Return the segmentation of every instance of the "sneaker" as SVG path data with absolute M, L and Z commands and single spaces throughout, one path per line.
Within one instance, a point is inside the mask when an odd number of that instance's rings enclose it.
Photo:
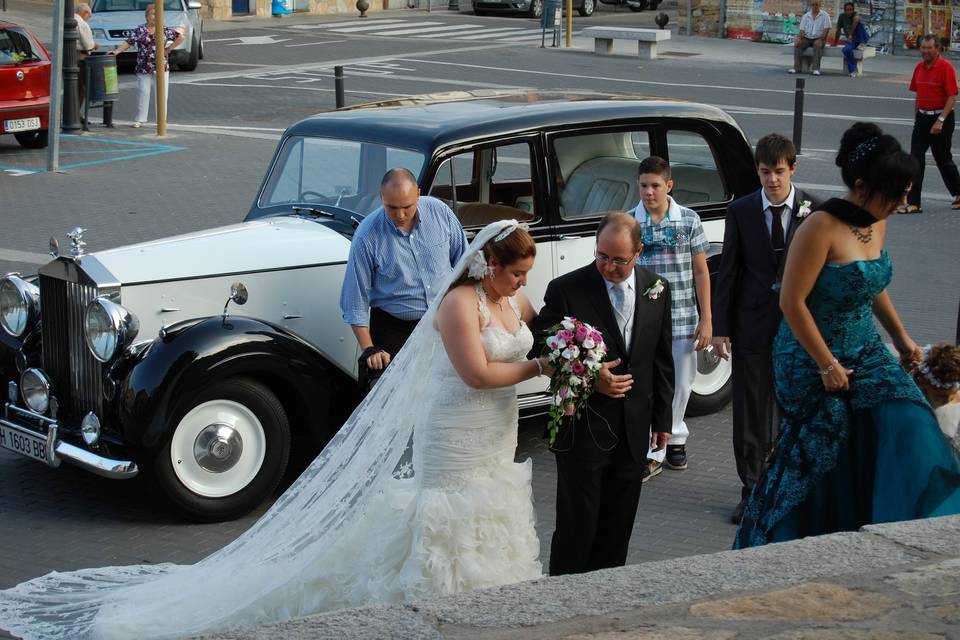
M 853 78 L 858 77 L 858 73 L 856 72 L 851 72 L 848 74 L 850 78 Z
M 667 445 L 666 450 L 665 463 L 667 467 L 673 470 L 683 470 L 687 469 L 687 456 L 685 450 L 685 445 Z
M 821 74 L 820 70 L 815 70 L 811 73 L 815 76 L 820 76 Z
M 791 74 L 795 74 L 797 73 L 796 69 L 792 68 L 788 68 L 788 73 Z
M 648 459 L 642 473 L 642 483 L 646 483 L 653 478 L 662 473 L 663 469 L 661 464 L 659 461 Z
M 141 128 L 142 124 L 141 122 L 136 121 L 131 124 L 132 128 Z

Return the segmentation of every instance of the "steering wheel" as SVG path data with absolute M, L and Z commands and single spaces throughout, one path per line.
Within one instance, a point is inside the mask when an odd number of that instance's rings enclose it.
M 318 203 L 325 204 L 329 204 L 333 202 L 333 198 L 317 192 L 308 190 L 300 193 L 300 198 L 305 199 L 309 196 L 315 197 Z

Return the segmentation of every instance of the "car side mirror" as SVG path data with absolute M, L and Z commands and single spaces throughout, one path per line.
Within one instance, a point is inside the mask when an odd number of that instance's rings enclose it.
M 242 282 L 237 282 L 231 285 L 229 297 L 225 304 L 222 315 L 223 319 L 226 320 L 228 316 L 227 310 L 230 302 L 233 302 L 240 306 L 245 305 L 249 297 L 247 288 L 245 286 Z
M 190 10 L 200 10 L 202 7 L 202 3 L 197 0 L 189 0 L 187 3 L 187 8 Z

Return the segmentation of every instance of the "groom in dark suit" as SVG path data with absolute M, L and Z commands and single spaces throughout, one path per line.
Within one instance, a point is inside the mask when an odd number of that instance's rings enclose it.
M 736 465 L 741 482 L 741 499 L 730 520 L 739 524 L 746 498 L 761 476 L 765 459 L 773 444 L 780 412 L 775 400 L 772 361 L 772 345 L 782 317 L 779 305 L 779 290 L 788 248 L 797 227 L 816 206 L 813 197 L 792 185 L 792 177 L 797 168 L 795 147 L 790 140 L 778 134 L 769 134 L 758 141 L 755 151 L 755 161 L 762 188 L 731 203 L 727 209 L 722 256 L 713 296 L 713 345 L 721 357 L 729 358 L 732 345 L 733 421 L 733 442 Z
M 642 248 L 639 223 L 629 213 L 611 213 L 602 220 L 597 232 L 596 262 L 553 280 L 546 289 L 544 307 L 532 325 L 535 335 L 569 315 L 596 327 L 602 334 L 609 351 L 594 392 L 581 416 L 562 425 L 552 449 L 555 454 L 558 475 L 556 525 L 551 544 L 550 575 L 570 574 L 624 565 L 637 510 L 649 445 L 661 450 L 670 438 L 674 384 L 672 349 L 670 292 L 668 282 L 653 272 L 635 265 Z

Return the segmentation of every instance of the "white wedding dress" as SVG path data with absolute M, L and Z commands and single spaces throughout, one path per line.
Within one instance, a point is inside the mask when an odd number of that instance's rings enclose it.
M 148 565 L 87 569 L 69 573 L 53 572 L 0 593 L 0 627 L 22 637 L 48 640 L 176 638 L 263 624 L 330 610 L 372 603 L 392 603 L 533 579 L 542 576 L 532 503 L 531 462 L 515 463 L 518 411 L 514 387 L 478 391 L 467 386 L 456 373 L 433 326 L 438 299 L 374 389 L 321 454 L 258 522 L 231 544 L 194 565 Z M 477 287 L 483 346 L 489 360 L 506 362 L 524 359 L 534 341 L 523 322 L 515 334 L 489 324 L 489 312 Z M 476 238 L 442 291 L 482 245 L 510 222 L 489 224 Z M 519 318 L 516 301 L 509 299 Z

